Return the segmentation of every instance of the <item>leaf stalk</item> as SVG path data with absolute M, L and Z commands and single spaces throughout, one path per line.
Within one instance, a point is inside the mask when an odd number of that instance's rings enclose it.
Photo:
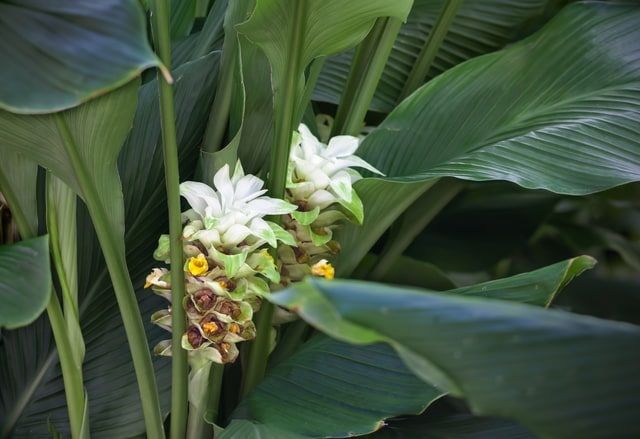
M 158 71 L 158 78 L 163 148 L 165 179 L 167 197 L 169 225 L 171 270 L 172 307 L 172 369 L 170 438 L 175 439 L 185 438 L 188 412 L 188 376 L 189 368 L 186 351 L 181 347 L 181 339 L 186 329 L 186 319 L 182 304 L 184 296 L 184 258 L 182 244 L 182 225 L 179 186 L 179 168 L 178 147 L 176 137 L 175 114 L 173 88 Z M 152 33 L 155 47 L 161 60 L 170 71 L 171 68 L 171 48 L 169 20 L 169 5 L 167 0 L 154 0 L 153 5 L 154 24 Z
M 129 344 L 139 388 L 141 403 L 148 436 L 161 439 L 165 437 L 153 366 L 139 308 L 131 280 L 128 271 L 121 237 L 111 227 L 108 220 L 109 216 L 101 202 L 87 170 L 82 162 L 77 146 L 69 129 L 62 113 L 53 114 L 64 147 L 83 192 L 83 197 L 93 223 L 105 260 L 110 275 Z

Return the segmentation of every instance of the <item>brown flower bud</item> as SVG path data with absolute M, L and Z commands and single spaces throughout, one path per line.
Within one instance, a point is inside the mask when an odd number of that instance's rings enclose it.
M 211 309 L 215 305 L 216 301 L 216 296 L 211 290 L 207 289 L 201 289 L 194 294 L 194 298 L 196 306 L 201 310 L 205 311 Z
M 203 340 L 203 338 L 199 330 L 196 326 L 190 326 L 187 330 L 187 338 L 190 345 L 194 348 L 198 348 L 202 344 Z

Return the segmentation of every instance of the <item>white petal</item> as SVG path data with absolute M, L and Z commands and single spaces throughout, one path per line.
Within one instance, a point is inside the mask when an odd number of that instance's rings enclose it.
M 313 183 L 316 188 L 325 188 L 329 185 L 330 181 L 328 176 L 322 170 L 322 168 L 315 166 L 311 163 L 307 161 L 301 160 L 295 160 L 295 170 L 296 176 L 304 181 L 308 181 Z
M 324 154 L 325 157 L 344 157 L 349 156 L 354 154 L 358 148 L 359 144 L 359 139 L 356 137 L 344 135 L 339 135 L 341 136 L 336 136 L 330 139 L 328 146 Z
M 309 158 L 317 154 L 320 144 L 319 140 L 312 134 L 305 124 L 300 123 L 298 130 L 301 136 L 301 146 L 305 157 Z
M 234 194 L 234 189 L 229 174 L 229 167 L 226 163 L 220 170 L 218 170 L 214 176 L 214 185 L 216 189 L 220 195 L 220 199 L 223 211 L 227 209 L 233 202 Z
M 193 240 L 199 240 L 205 247 L 209 247 L 213 245 L 221 245 L 221 240 L 220 235 L 218 231 L 214 229 L 210 230 L 202 230 L 195 233 L 191 238 Z
M 346 165 L 350 167 L 357 167 L 366 169 L 372 172 L 381 175 L 385 175 L 374 167 L 361 158 L 357 156 L 349 156 L 351 157 L 337 159 L 335 163 L 341 165 Z
M 294 200 L 300 200 L 305 199 L 309 196 L 315 191 L 315 187 L 313 183 L 307 181 L 299 183 L 294 183 L 287 185 L 287 189 L 291 192 Z
M 261 190 L 264 184 L 264 182 L 259 178 L 253 175 L 246 175 L 238 180 L 235 186 L 235 202 L 246 202 L 259 196 L 267 192 L 265 190 Z
M 222 236 L 222 240 L 225 245 L 230 246 L 234 246 L 242 241 L 251 234 L 251 230 L 247 227 L 243 225 L 233 224 Z
M 308 203 L 311 208 L 320 207 L 318 208 L 323 209 L 336 202 L 337 202 L 337 198 L 329 192 L 325 190 L 318 190 L 308 198 Z
M 196 213 L 198 213 L 202 218 L 205 214 L 205 209 L 207 205 L 207 198 L 217 198 L 214 190 L 206 184 L 191 181 L 187 181 L 180 184 L 180 193 L 187 201 Z
M 223 215 L 222 207 L 216 195 L 216 198 L 210 197 L 206 198 L 207 206 L 205 212 L 206 217 L 213 218 L 217 218 Z
M 297 209 L 295 206 L 283 200 L 267 197 L 261 197 L 247 203 L 247 208 L 253 212 L 260 215 L 273 215 L 289 213 Z

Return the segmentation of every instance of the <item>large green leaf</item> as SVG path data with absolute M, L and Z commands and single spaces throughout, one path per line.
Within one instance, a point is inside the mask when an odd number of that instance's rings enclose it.
M 80 209 L 78 219 L 79 292 L 82 329 L 87 345 L 84 373 L 90 403 L 92 438 L 132 437 L 144 433 L 144 426 L 134 374 L 124 332 L 111 286 L 91 224 L 85 209 Z M 155 80 L 141 87 L 133 127 L 120 153 L 119 167 L 124 193 L 127 253 L 128 266 L 138 292 L 139 304 L 149 336 L 150 347 L 168 335 L 150 323 L 150 314 L 166 305 L 165 301 L 143 289 L 144 277 L 156 263 L 151 256 L 159 235 L 167 231 L 164 182 L 158 108 L 157 84 Z M 69 433 L 62 381 L 46 319 L 40 319 L 36 325 L 3 334 L 4 344 L 0 348 L 0 385 L 3 390 L 0 408 L 0 418 L 17 411 L 18 419 L 13 433 L 14 437 L 48 437 L 47 418 L 64 434 Z M 189 178 L 195 165 L 198 143 L 201 138 L 215 88 L 218 55 L 214 53 L 182 66 L 174 71 L 177 127 L 182 177 Z M 157 357 L 154 362 L 164 411 L 169 407 L 170 375 L 170 360 Z
M 293 2 L 286 0 L 257 0 L 255 9 L 249 20 L 237 26 L 237 30 L 262 49 L 270 62 L 274 90 L 277 94 L 284 79 L 285 67 L 292 62 L 293 52 L 299 52 L 299 64 L 295 66 L 295 77 L 286 79 L 298 81 L 299 88 L 303 83 L 304 70 L 314 58 L 338 53 L 354 46 L 366 36 L 377 17 L 393 16 L 403 19 L 408 15 L 413 0 L 398 0 L 391 2 L 384 0 L 354 0 L 347 2 L 339 0 L 297 0 Z
M 242 402 L 234 416 L 254 420 L 269 426 L 310 437 L 343 437 L 367 433 L 381 428 L 384 419 L 401 414 L 419 414 L 427 405 L 444 394 L 439 390 L 423 382 L 413 375 L 393 351 L 387 345 L 354 346 L 323 336 L 313 338 L 291 357 L 270 371 L 265 379 Z
M 416 377 L 411 376 L 391 349 L 381 344 L 365 346 L 354 346 L 324 337 L 316 337 L 283 363 L 277 365 L 246 399 L 240 405 L 234 416 L 253 420 L 268 426 L 312 437 L 342 437 L 352 434 L 363 434 L 380 428 L 387 417 L 420 412 L 430 403 L 446 393 L 435 387 L 419 383 Z M 529 273 L 485 283 L 474 287 L 449 290 L 447 294 L 485 297 L 546 306 L 560 289 L 574 277 L 594 264 L 590 257 L 579 257 Z
M 289 432 L 270 426 L 246 420 L 233 420 L 230 424 L 220 435 L 215 435 L 219 439 L 305 439 L 305 437 L 294 433 Z
M 0 246 L 0 328 L 15 328 L 26 325 L 34 321 L 44 310 L 49 300 L 52 286 L 49 262 L 49 251 L 47 235 L 8 245 Z
M 446 291 L 447 293 L 505 300 L 541 306 L 549 306 L 554 299 L 557 293 L 576 277 L 593 267 L 596 261 L 588 256 L 582 256 L 560 262 L 534 271 L 471 286 L 458 288 Z
M 413 371 L 425 380 L 467 400 L 475 413 L 514 419 L 541 437 L 550 438 L 582 437 L 587 438 L 634 437 L 640 434 L 640 426 L 637 422 L 640 382 L 636 367 L 640 359 L 640 327 L 503 301 L 390 287 L 362 282 L 307 280 L 272 296 L 272 301 L 295 311 L 309 323 L 334 337 L 351 343 L 366 344 L 384 341 L 392 345 Z
M 420 416 L 407 419 L 393 420 L 385 428 L 366 437 L 366 439 L 403 439 L 407 438 L 416 439 L 536 439 L 529 431 L 517 423 L 497 418 L 479 417 L 467 414 L 453 414 L 430 417 L 426 416 Z
M 528 188 L 542 188 L 558 193 L 584 195 L 640 179 L 640 53 L 637 43 L 640 39 L 640 9 L 635 3 L 626 5 L 591 2 L 573 4 L 566 8 L 540 32 L 522 42 L 500 52 L 469 61 L 434 79 L 407 99 L 365 140 L 361 149 L 362 156 L 389 176 L 414 180 L 450 176 L 473 180 L 507 180 Z
M 0 75 L 0 108 L 22 113 L 44 113 L 70 108 L 128 82 L 146 68 L 159 64 L 148 44 L 144 17 L 136 0 L 102 0 L 98 2 L 88 2 L 80 0 L 23 0 L 19 2 L 9 1 L 0 2 L 0 59 L 4 60 Z
M 349 251 L 337 261 L 347 274 L 378 238 L 383 225 L 388 224 L 404 209 L 397 208 L 409 198 L 416 199 L 424 189 L 427 182 L 447 176 L 473 180 L 507 180 L 527 188 L 540 188 L 559 193 L 580 195 L 595 192 L 640 179 L 640 51 L 636 49 L 640 36 L 640 9 L 637 5 L 590 2 L 571 4 L 535 35 L 502 51 L 465 62 L 435 78 L 404 101 L 381 125 L 365 138 L 359 154 L 387 175 L 386 179 L 365 179 L 356 183 L 355 188 L 361 192 L 365 209 L 365 227 L 346 226 L 338 235 L 338 239 Z M 407 182 L 417 186 L 408 193 L 398 189 Z
M 497 50 L 529 33 L 531 28 L 548 17 L 564 1 L 558 0 L 465 0 L 458 10 L 432 66 L 427 79 L 431 79 L 446 70 L 470 58 Z M 408 76 L 445 2 L 441 0 L 415 0 L 407 21 L 400 30 L 370 107 L 371 110 L 388 113 L 393 110 Z M 352 52 L 335 56 L 327 60 L 314 93 L 315 100 L 337 104 L 343 91 L 352 60 Z
M 55 121 L 55 115 L 19 115 L 0 110 L 0 148 L 20 153 L 48 169 L 72 188 L 82 197 L 86 199 L 85 191 L 89 190 L 95 192 L 103 212 L 109 212 L 107 219 L 111 230 L 116 235 L 124 236 L 124 211 L 122 203 L 122 193 L 116 165 L 117 158 L 123 142 L 131 126 L 136 104 L 136 97 L 139 81 L 135 80 L 115 91 L 88 102 L 81 106 L 67 111 L 62 115 L 74 138 L 81 168 L 87 175 L 89 181 L 81 182 L 83 178 L 78 168 L 74 169 Z M 125 247 L 120 243 L 122 252 Z

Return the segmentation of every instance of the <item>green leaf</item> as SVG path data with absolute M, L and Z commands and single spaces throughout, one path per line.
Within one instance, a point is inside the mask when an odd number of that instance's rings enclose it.
M 143 70 L 159 64 L 147 41 L 144 16 L 136 0 L 105 0 L 98 2 L 74 0 L 52 2 L 47 0 L 29 0 L 18 3 L 10 2 L 0 2 L 0 59 L 12 61 L 4 63 L 0 73 L 0 108 L 21 113 L 43 113 L 67 109 L 129 82 Z
M 516 423 L 498 418 L 480 417 L 467 414 L 452 414 L 454 415 L 427 416 L 420 416 L 396 421 L 392 420 L 386 428 L 365 437 L 369 439 L 402 439 L 406 438 L 421 439 L 536 439 L 527 429 Z
M 286 66 L 290 63 L 292 53 L 299 49 L 299 64 L 295 66 L 295 74 L 298 78 L 298 88 L 297 97 L 301 96 L 304 69 L 314 58 L 335 54 L 354 46 L 364 38 L 370 30 L 376 18 L 390 16 L 404 19 L 408 14 L 413 0 L 401 0 L 390 2 L 383 0 L 353 0 L 347 3 L 340 0 L 297 0 L 294 4 L 287 0 L 257 0 L 255 9 L 249 20 L 236 26 L 237 30 L 262 49 L 266 55 L 271 66 L 273 90 L 279 92 L 278 87 L 282 83 Z
M 62 115 L 66 122 L 77 144 L 80 165 L 88 175 L 88 181 L 83 185 L 81 176 L 74 169 L 52 115 L 38 115 L 30 116 L 14 114 L 0 110 L 0 146 L 22 154 L 46 168 L 72 188 L 81 198 L 86 198 L 85 190 L 95 191 L 104 212 L 110 212 L 107 219 L 113 232 L 124 236 L 124 213 L 121 187 L 116 166 L 116 161 L 124 139 L 129 131 L 133 118 L 139 81 L 135 80 L 115 91 L 88 102 L 80 107 L 69 110 Z
M 573 4 L 566 8 L 534 36 L 497 53 L 469 61 L 436 78 L 405 100 L 363 143 L 360 152 L 365 159 L 391 177 L 418 180 L 448 176 L 474 180 L 508 180 L 527 188 L 543 188 L 557 193 L 584 195 L 640 179 L 640 121 L 637 117 L 640 105 L 637 84 L 640 80 L 640 54 L 635 43 L 640 37 L 640 10 L 636 5 L 589 2 Z
M 640 401 L 637 365 L 640 360 L 640 327 L 503 301 L 457 296 L 451 294 L 396 288 L 361 282 L 307 280 L 272 296 L 270 300 L 297 312 L 310 324 L 340 340 L 360 344 L 386 342 L 393 346 L 414 373 L 429 382 L 467 400 L 474 413 L 514 419 L 540 436 L 552 438 L 579 437 L 583 438 L 632 437 L 640 434 L 636 408 Z
M 233 416 L 254 420 L 266 425 L 308 437 L 343 437 L 363 434 L 380 429 L 384 419 L 401 414 L 418 414 L 436 399 L 442 396 L 443 392 L 421 381 L 410 372 L 394 352 L 387 345 L 354 346 L 323 336 L 316 336 L 292 356 L 268 372 L 266 378 L 241 403 Z
M 632 5 L 590 2 L 571 4 L 535 35 L 502 51 L 466 62 L 442 74 L 414 93 L 392 112 L 382 124 L 366 137 L 359 151 L 362 157 L 387 175 L 387 179 L 363 179 L 353 186 L 361 195 L 365 209 L 365 224 L 361 230 L 347 225 L 340 233 L 344 248 L 355 249 L 342 256 L 338 270 L 351 271 L 385 229 L 406 206 L 400 208 L 407 199 L 415 199 L 429 186 L 419 186 L 446 176 L 472 180 L 507 180 L 527 188 L 540 188 L 559 193 L 581 195 L 599 191 L 640 179 L 640 120 L 638 116 L 640 101 L 636 86 L 640 80 L 640 51 L 635 50 L 635 43 L 640 37 L 640 9 Z M 406 182 L 416 185 L 415 189 L 398 190 Z
M 576 277 L 595 266 L 596 260 L 588 256 L 580 256 L 575 258 L 554 264 L 528 273 L 524 273 L 506 278 L 482 283 L 476 285 L 449 290 L 448 293 L 505 300 L 548 307 L 558 292 Z
M 460 7 L 439 50 L 427 79 L 434 77 L 454 66 L 473 57 L 494 51 L 525 36 L 564 3 L 558 0 L 465 0 Z M 441 0 L 415 0 L 407 21 L 400 30 L 370 107 L 371 110 L 388 113 L 393 110 L 408 76 L 445 2 Z M 352 60 L 352 52 L 331 57 L 327 60 L 314 93 L 314 100 L 338 104 L 346 81 Z
M 0 246 L 0 328 L 7 328 L 12 329 L 27 325 L 35 320 L 44 310 L 49 300 L 52 285 L 49 262 L 48 236 L 42 236 L 13 244 Z
M 145 433 L 137 388 L 127 343 L 113 292 L 91 224 L 85 209 L 80 208 L 78 217 L 80 318 L 87 346 L 84 368 L 85 383 L 90 397 L 91 421 L 91 438 L 131 437 Z M 150 346 L 167 337 L 167 333 L 151 324 L 149 318 L 153 312 L 167 306 L 167 302 L 143 288 L 145 275 L 158 263 L 151 258 L 159 235 L 168 231 L 158 108 L 158 87 L 155 79 L 140 88 L 135 121 L 119 157 L 119 169 L 122 180 L 126 213 L 126 242 L 128 265 L 136 288 Z M 4 390 L 0 402 L 0 419 L 7 419 L 9 414 L 16 413 L 14 437 L 48 436 L 46 425 L 42 420 L 45 412 L 60 431 L 69 436 L 66 407 L 52 339 L 46 319 L 39 319 L 35 324 L 17 331 L 2 332 L 4 345 L 0 346 L 0 387 Z M 215 88 L 218 53 L 213 53 L 174 70 L 178 144 L 183 178 L 191 178 L 198 154 L 198 149 Z M 169 359 L 156 357 L 154 361 L 164 414 L 169 406 L 171 368 Z
M 272 145 L 274 133 L 274 105 L 271 86 L 271 79 L 269 62 L 262 50 L 243 36 L 239 34 L 240 58 L 240 63 L 242 70 L 244 90 L 239 90 L 238 81 L 233 93 L 230 112 L 230 126 L 241 126 L 241 133 L 238 154 L 246 171 L 256 174 L 263 168 L 268 160 L 269 149 Z
M 219 436 L 216 434 L 217 439 L 304 439 L 304 437 L 297 434 L 281 430 L 271 426 L 245 420 L 233 420 L 230 424 Z
M 196 6 L 196 0 L 171 0 L 170 31 L 172 39 L 177 39 L 187 37 L 190 33 L 195 20 Z

